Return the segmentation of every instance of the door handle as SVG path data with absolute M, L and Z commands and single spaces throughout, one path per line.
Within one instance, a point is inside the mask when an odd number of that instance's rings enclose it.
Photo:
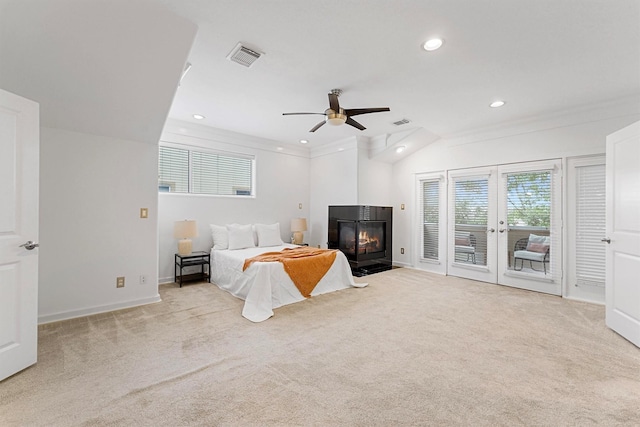
M 501 233 L 503 233 L 507 230 L 505 229 L 500 229 L 499 232 Z
M 492 233 L 495 232 L 495 229 L 493 228 L 489 228 L 491 229 L 487 229 L 487 233 L 488 232 Z
M 605 243 L 609 244 L 611 243 L 611 239 L 609 238 L 604 238 L 600 240 L 602 241 L 600 242 L 607 242 Z
M 25 243 L 21 245 L 19 245 L 19 247 L 23 247 L 28 250 L 32 250 L 39 246 L 39 244 L 29 240 Z

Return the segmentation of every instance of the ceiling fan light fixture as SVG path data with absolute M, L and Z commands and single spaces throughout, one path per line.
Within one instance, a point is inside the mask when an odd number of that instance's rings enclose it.
M 427 51 L 433 51 L 438 49 L 442 46 L 443 42 L 444 41 L 440 38 L 433 38 L 426 41 L 423 46 L 423 49 Z
M 341 125 L 345 123 L 347 119 L 347 116 L 341 112 L 337 113 L 330 109 L 326 111 L 326 122 L 332 125 L 337 126 Z

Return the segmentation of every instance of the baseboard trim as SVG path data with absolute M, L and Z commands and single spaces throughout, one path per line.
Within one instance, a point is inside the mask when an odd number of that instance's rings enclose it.
M 159 294 L 154 295 L 156 296 L 112 304 L 97 306 L 76 310 L 67 311 L 46 315 L 38 316 L 38 323 L 39 325 L 82 317 L 108 312 L 129 308 L 145 305 L 153 303 L 162 302 Z
M 407 263 L 401 262 L 393 261 L 392 264 L 395 267 L 410 268 L 413 266 L 409 263 Z
M 159 279 L 158 283 L 161 284 L 174 283 L 174 278 L 172 275 L 171 277 L 159 278 Z
M 604 306 L 606 305 L 606 302 L 594 300 L 593 299 L 583 298 L 571 296 L 562 295 L 563 298 L 568 300 L 587 303 Z

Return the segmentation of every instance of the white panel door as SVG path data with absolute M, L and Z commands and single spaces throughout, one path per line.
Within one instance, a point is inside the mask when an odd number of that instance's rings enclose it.
M 640 274 L 640 121 L 608 136 L 606 143 L 606 211 L 607 235 L 609 243 L 606 253 L 606 325 L 640 348 L 640 282 L 638 278 Z
M 37 356 L 37 310 L 38 288 L 38 250 L 30 245 L 23 246 L 28 241 L 37 242 L 38 236 L 39 124 L 39 107 L 36 103 L 0 89 L 0 201 L 0 285 L 0 381 L 35 363 Z

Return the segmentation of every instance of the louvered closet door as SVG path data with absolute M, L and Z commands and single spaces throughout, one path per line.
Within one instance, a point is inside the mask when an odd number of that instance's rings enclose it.
M 567 266 L 568 270 L 567 279 L 567 287 L 564 293 L 569 298 L 604 304 L 605 300 L 606 256 L 606 246 L 602 241 L 606 236 L 606 200 L 605 159 L 603 155 L 596 157 L 569 159 L 567 183 L 568 205 L 567 236 L 568 252 Z

